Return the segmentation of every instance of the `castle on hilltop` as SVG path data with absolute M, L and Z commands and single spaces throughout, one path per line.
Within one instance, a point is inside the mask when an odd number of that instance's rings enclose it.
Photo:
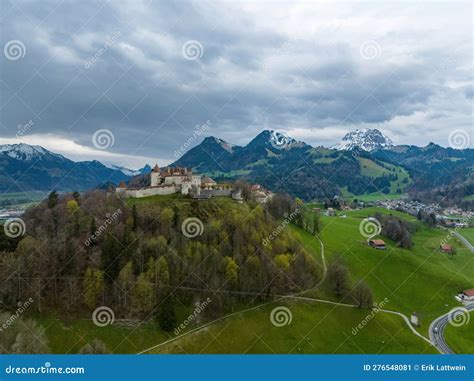
M 208 199 L 214 196 L 223 196 L 230 197 L 241 202 L 242 198 L 240 190 L 234 190 L 228 186 L 217 184 L 214 180 L 209 177 L 193 173 L 190 168 L 170 167 L 161 170 L 156 164 L 150 175 L 150 186 L 140 187 L 128 187 L 123 181 L 116 190 L 117 194 L 124 197 L 139 198 L 157 195 L 166 195 L 180 193 L 183 195 L 189 195 L 196 199 Z

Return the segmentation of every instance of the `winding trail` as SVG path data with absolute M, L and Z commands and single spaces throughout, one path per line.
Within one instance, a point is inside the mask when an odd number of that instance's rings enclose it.
M 295 294 L 286 296 L 280 295 L 272 295 L 278 298 L 266 303 L 223 316 L 186 332 L 182 334 L 154 346 L 146 349 L 137 354 L 143 354 L 153 350 L 170 343 L 183 337 L 191 334 L 230 317 L 245 313 L 250 311 L 255 310 L 268 305 L 274 303 L 287 297 L 298 297 L 298 296 L 318 288 L 322 285 L 326 278 L 327 272 L 327 267 L 326 260 L 324 252 L 324 245 L 322 241 L 318 235 L 316 237 L 320 243 L 321 253 L 321 260 L 323 268 L 323 274 L 321 278 L 317 284 L 311 288 Z M 260 295 L 260 293 L 244 293 L 250 295 Z
M 358 305 L 337 302 L 321 299 L 302 296 L 304 294 L 319 288 L 325 280 L 327 275 L 327 266 L 324 251 L 324 245 L 319 236 L 317 236 L 321 249 L 321 259 L 323 267 L 323 275 L 318 283 L 310 289 L 291 295 L 272 295 L 278 298 L 266 303 L 233 313 L 226 315 L 195 328 L 175 337 L 139 352 L 138 354 L 143 354 L 159 348 L 184 337 L 192 334 L 205 328 L 231 317 L 235 316 L 254 310 L 258 309 L 281 300 L 288 299 L 298 300 L 321 303 L 350 308 L 358 308 Z M 442 353 L 438 346 L 437 346 L 428 338 L 419 333 L 411 324 L 408 317 L 400 312 L 384 309 L 380 309 L 377 311 L 396 315 L 402 318 L 410 329 L 412 333 L 435 347 Z M 258 295 L 258 293 L 248 293 L 246 294 Z

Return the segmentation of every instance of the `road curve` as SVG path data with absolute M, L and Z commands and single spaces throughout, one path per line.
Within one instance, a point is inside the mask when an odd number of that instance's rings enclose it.
M 451 311 L 439 317 L 432 322 L 429 328 L 429 335 L 431 341 L 439 351 L 443 354 L 456 354 L 449 346 L 446 342 L 444 335 L 444 330 L 446 326 L 450 323 L 449 316 L 452 312 L 452 309 Z M 469 311 L 474 311 L 474 303 L 471 303 L 463 307 Z M 458 308 L 463 308 L 462 306 Z
M 461 234 L 454 230 L 451 230 L 452 233 L 467 247 L 470 251 L 474 253 L 474 246 L 464 237 Z

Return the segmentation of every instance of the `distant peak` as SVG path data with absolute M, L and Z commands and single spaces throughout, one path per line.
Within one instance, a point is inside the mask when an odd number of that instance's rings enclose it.
M 28 161 L 34 159 L 40 159 L 46 156 L 53 156 L 63 158 L 63 156 L 58 154 L 53 153 L 42 147 L 38 145 L 31 145 L 24 143 L 19 143 L 17 144 L 10 144 L 0 145 L 0 152 L 1 152 L 10 157 L 19 160 L 24 160 Z
M 230 153 L 232 153 L 235 146 L 236 145 L 234 145 L 223 140 L 219 138 L 213 136 L 209 136 L 204 139 L 202 143 L 207 144 L 216 144 L 220 146 L 222 148 Z
M 389 138 L 377 129 L 363 128 L 365 129 L 357 129 L 354 131 L 348 133 L 343 137 L 342 142 L 334 146 L 335 149 L 342 150 L 352 150 L 356 148 L 369 152 L 380 149 L 385 149 L 393 147 L 394 145 L 390 138 Z

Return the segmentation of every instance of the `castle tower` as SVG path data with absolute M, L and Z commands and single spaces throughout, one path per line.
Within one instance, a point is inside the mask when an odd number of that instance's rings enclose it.
M 156 164 L 151 173 L 151 182 L 150 184 L 153 188 L 153 186 L 157 186 L 160 184 L 161 180 L 161 173 L 160 169 L 157 164 Z

